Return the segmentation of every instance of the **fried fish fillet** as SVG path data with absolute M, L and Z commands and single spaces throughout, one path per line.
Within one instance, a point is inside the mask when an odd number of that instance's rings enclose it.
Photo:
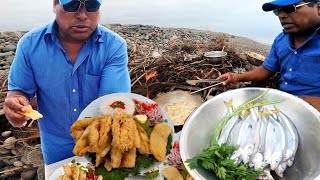
M 136 157 L 137 157 L 136 152 L 136 147 L 132 147 L 131 149 L 123 154 L 122 162 L 121 163 L 121 167 L 128 168 L 133 168 L 135 167 Z
M 136 124 L 138 131 L 141 143 L 140 149 L 139 147 L 138 149 L 139 153 L 143 155 L 147 155 L 151 154 L 150 147 L 149 137 L 148 136 L 144 128 L 137 122 L 136 123 Z
M 90 149 L 90 147 L 88 141 L 88 136 L 90 133 L 91 128 L 92 124 L 88 126 L 84 131 L 79 139 L 77 140 L 74 148 L 73 151 L 74 154 L 81 157 L 82 156 L 86 154 Z
M 123 155 L 121 150 L 117 147 L 112 147 L 111 150 L 111 162 L 112 168 L 119 168 L 121 164 L 121 162 Z
M 43 118 L 43 115 L 38 112 L 39 111 L 34 110 L 30 107 L 25 107 L 25 111 L 23 112 L 21 112 L 21 114 L 33 120 L 37 120 L 38 119 Z
M 99 149 L 98 147 L 99 137 L 100 122 L 101 119 L 96 119 L 90 126 L 90 132 L 88 136 L 88 142 L 90 149 L 89 147 L 89 152 L 95 153 L 93 152 L 95 152 Z
M 151 152 L 158 161 L 164 161 L 165 159 L 166 154 L 166 150 L 169 134 L 170 136 L 172 132 L 172 128 L 169 126 L 165 124 L 158 124 L 156 125 L 155 125 L 151 133 L 150 140 L 150 148 Z
M 183 178 L 179 172 L 180 171 L 176 168 L 172 167 L 168 167 L 168 168 L 163 169 L 161 174 L 168 180 L 183 180 Z
M 113 117 L 112 130 L 113 139 L 112 142 L 112 146 L 117 147 L 121 150 L 122 153 L 132 148 L 134 144 L 134 136 L 135 138 L 134 126 L 135 120 L 134 122 L 133 116 L 122 112 L 118 112 L 120 113 L 115 113 Z
M 106 156 L 106 154 L 110 151 L 111 147 L 112 135 L 111 131 L 112 117 L 111 115 L 106 115 L 101 118 L 100 120 L 99 139 L 99 140 L 97 144 L 98 146 L 96 150 L 96 162 L 95 166 L 98 167 L 102 161 L 102 158 Z
M 75 122 L 74 123 L 71 127 L 70 132 L 71 130 L 71 135 L 76 141 L 80 138 L 82 134 L 89 125 L 93 123 L 92 122 L 97 118 L 84 118 L 86 119 L 78 120 Z

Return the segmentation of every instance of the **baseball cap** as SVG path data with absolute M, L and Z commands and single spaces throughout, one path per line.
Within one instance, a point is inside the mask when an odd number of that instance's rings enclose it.
M 60 4 L 64 5 L 74 0 L 59 0 Z M 102 1 L 103 0 L 93 0 L 91 1 L 96 1 L 100 3 L 101 5 Z
M 294 4 L 301 2 L 303 1 L 301 0 L 273 0 L 275 1 L 268 2 L 264 4 L 263 3 L 262 9 L 265 11 L 271 11 L 279 7 L 279 6 L 281 7 L 282 6 L 286 6 Z

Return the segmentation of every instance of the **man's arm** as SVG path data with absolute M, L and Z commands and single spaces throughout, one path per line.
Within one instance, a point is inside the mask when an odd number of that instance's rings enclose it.
M 251 71 L 241 74 L 231 73 L 227 73 L 222 75 L 217 78 L 219 80 L 226 80 L 224 81 L 228 84 L 229 83 L 236 84 L 240 82 L 251 81 L 258 81 L 263 80 L 267 78 L 272 75 L 273 72 L 268 70 L 262 66 L 259 66 L 259 67 Z
M 22 111 L 23 113 L 26 109 L 27 108 L 25 107 L 30 105 L 30 100 L 27 95 L 19 91 L 10 91 L 7 93 L 7 97 L 5 98 L 4 107 L 3 107 L 6 117 L 12 126 L 17 127 L 21 127 L 25 126 L 28 118 L 21 114 Z
M 316 96 L 301 95 L 303 96 L 299 96 L 300 98 L 307 102 L 319 111 L 320 111 L 320 97 Z

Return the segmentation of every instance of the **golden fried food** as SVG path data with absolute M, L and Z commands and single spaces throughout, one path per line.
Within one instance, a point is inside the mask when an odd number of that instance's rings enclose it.
M 132 147 L 129 151 L 124 153 L 123 156 L 121 163 L 121 167 L 128 168 L 133 168 L 135 167 L 136 157 L 137 157 L 136 152 L 136 147 Z
M 73 151 L 74 154 L 81 157 L 82 156 L 86 154 L 90 149 L 89 143 L 88 140 L 88 136 L 90 133 L 91 128 L 92 124 L 88 126 L 83 133 L 76 143 L 74 148 Z
M 34 110 L 30 107 L 25 107 L 25 111 L 23 112 L 21 112 L 21 114 L 33 120 L 37 120 L 44 117 L 43 116 L 43 115 L 38 112 L 39 111 Z
M 90 149 L 89 147 L 89 152 L 95 152 L 99 149 L 98 147 L 99 137 L 100 121 L 102 119 L 97 119 L 97 120 L 93 122 L 90 126 L 90 132 L 88 136 L 88 142 Z
M 105 160 L 104 167 L 108 170 L 106 171 L 111 171 L 112 170 L 112 166 L 111 161 L 109 157 L 105 157 L 104 160 Z
M 82 134 L 89 125 L 92 124 L 93 121 L 97 119 L 95 118 L 84 118 L 86 119 L 78 120 L 71 126 L 71 135 L 76 141 L 80 138 Z
M 111 150 L 111 162 L 112 168 L 119 168 L 121 164 L 121 162 L 123 155 L 121 150 L 117 147 L 112 147 Z
M 161 173 L 167 180 L 183 180 L 183 178 L 179 172 L 180 171 L 176 168 L 172 167 L 168 167 L 168 168 L 163 169 Z
M 75 163 L 71 163 L 73 164 L 64 165 L 63 168 L 64 173 L 63 175 L 58 177 L 57 180 L 89 180 L 89 178 L 87 178 L 87 171 L 89 170 L 85 170 L 88 168 L 82 166 Z M 101 179 L 102 179 L 102 177 L 98 178 Z
M 150 143 L 149 138 L 144 128 L 137 122 L 136 123 L 136 124 L 138 131 L 141 143 L 141 147 L 139 148 L 138 149 L 139 153 L 143 155 L 147 155 L 151 154 L 150 147 Z
M 135 132 L 134 131 L 134 121 L 133 116 L 122 112 L 118 112 L 120 113 L 115 113 L 113 117 L 112 132 L 113 139 L 112 142 L 112 146 L 117 147 L 121 150 L 122 153 L 126 151 L 127 151 L 133 147 L 134 143 Z
M 170 126 L 163 124 L 159 124 L 155 125 L 151 133 L 150 140 L 150 148 L 151 152 L 157 160 L 162 161 L 166 160 L 165 159 L 166 154 L 166 150 L 169 134 L 170 136 L 172 132 L 172 128 Z

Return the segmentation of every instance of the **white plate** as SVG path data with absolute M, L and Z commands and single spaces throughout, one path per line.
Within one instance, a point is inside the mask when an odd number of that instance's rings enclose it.
M 53 172 L 49 178 L 49 180 L 55 180 L 60 176 L 61 176 L 65 174 L 63 168 L 64 165 L 60 167 Z M 88 166 L 86 165 L 90 162 L 76 162 L 79 163 L 83 166 Z M 70 163 L 69 163 L 67 164 L 72 164 Z M 65 165 L 67 165 L 66 163 Z
M 87 117 L 95 117 L 101 115 L 99 111 L 100 107 L 100 104 L 104 101 L 106 101 L 111 98 L 114 99 L 116 99 L 117 95 L 118 97 L 122 97 L 124 96 L 130 99 L 135 99 L 141 102 L 149 103 L 152 104 L 157 103 L 152 100 L 140 95 L 132 93 L 113 93 L 115 94 L 111 94 L 100 97 L 89 104 L 81 113 L 78 118 L 79 119 L 83 119 Z M 162 107 L 160 105 L 159 107 L 164 120 L 165 119 L 168 121 L 162 123 L 165 124 L 169 125 L 172 129 L 173 130 L 172 137 L 174 133 L 174 126 L 171 120 L 164 109 L 160 108 Z M 162 162 L 156 162 L 154 165 L 146 169 L 144 168 L 141 169 L 140 173 L 143 174 L 159 166 Z

